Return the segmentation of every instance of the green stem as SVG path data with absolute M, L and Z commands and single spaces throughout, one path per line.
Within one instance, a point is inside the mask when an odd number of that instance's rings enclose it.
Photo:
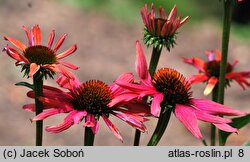
M 84 146 L 93 146 L 94 144 L 94 138 L 95 136 L 92 131 L 91 128 L 87 127 L 85 127 L 84 143 Z
M 233 3 L 231 0 L 226 0 L 228 1 L 224 1 L 224 11 L 223 24 L 222 43 L 222 57 L 220 65 L 220 70 L 219 83 L 218 98 L 218 102 L 222 104 L 224 103 L 224 92 L 226 80 L 225 78 L 227 63 L 228 50 L 230 34 L 231 21 L 232 17 L 232 13 Z M 221 141 L 220 132 L 219 135 L 219 145 L 222 145 Z
M 150 146 L 156 146 L 160 140 L 164 133 L 166 129 L 171 115 L 172 110 L 171 108 L 163 107 L 165 108 L 161 108 L 160 117 L 159 117 L 157 125 L 153 134 L 151 137 L 151 138 L 147 145 Z
M 40 114 L 43 110 L 43 103 L 37 99 L 41 96 L 43 96 L 43 79 L 41 75 L 37 72 L 33 77 L 33 82 L 35 97 L 35 103 L 36 111 L 36 115 Z M 36 146 L 42 146 L 43 127 L 43 122 L 42 120 L 40 121 L 36 121 Z
M 210 144 L 211 146 L 215 146 L 216 144 L 216 128 L 212 123 L 211 125 L 211 129 Z M 213 90 L 212 93 L 212 100 L 216 102 L 217 102 L 218 98 L 218 85 L 216 85 Z
M 153 77 L 154 74 L 156 70 L 159 60 L 161 54 L 162 48 L 154 47 L 153 48 L 151 58 L 149 66 L 149 72 L 151 77 Z M 135 134 L 134 142 L 134 146 L 139 146 L 140 139 L 141 133 L 140 131 L 136 129 Z M 147 101 L 147 97 L 146 96 L 145 101 Z
M 141 131 L 137 129 L 136 128 L 134 142 L 134 146 L 139 146 L 140 141 Z
M 225 78 L 227 63 L 228 49 L 229 43 L 230 31 L 232 15 L 232 10 L 233 6 L 232 3 L 234 3 L 230 0 L 226 0 L 228 1 L 224 1 L 224 10 L 223 25 L 222 42 L 222 58 L 220 64 L 220 70 L 219 83 L 218 98 L 218 102 L 222 104 L 224 103 L 224 92 L 226 80 Z
M 153 46 L 152 54 L 149 66 L 149 72 L 151 76 L 152 78 L 156 70 L 159 60 L 161 54 L 162 48 L 154 47 Z

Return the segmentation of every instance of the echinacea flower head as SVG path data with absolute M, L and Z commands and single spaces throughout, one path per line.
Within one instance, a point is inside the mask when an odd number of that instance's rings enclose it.
M 207 82 L 207 85 L 204 91 L 204 94 L 207 95 L 211 93 L 216 85 L 218 84 L 219 80 L 220 70 L 221 54 L 219 50 L 214 51 L 209 51 L 204 53 L 207 55 L 208 61 L 204 61 L 200 59 L 195 57 L 191 58 L 183 58 L 185 63 L 187 63 L 193 66 L 199 70 L 199 74 L 194 75 L 189 78 L 190 83 L 193 84 L 201 82 Z M 231 85 L 229 83 L 234 80 L 235 81 L 241 86 L 244 91 L 247 88 L 244 86 L 250 86 L 250 82 L 246 79 L 250 79 L 250 71 L 236 72 L 234 71 L 235 65 L 239 62 L 236 60 L 231 64 L 232 63 L 227 63 L 226 70 L 226 84 L 227 86 Z
M 147 46 L 154 45 L 152 46 L 160 48 L 165 47 L 169 50 L 170 50 L 170 48 L 174 46 L 176 38 L 177 30 L 179 28 L 188 20 L 189 16 L 185 17 L 182 21 L 181 19 L 182 17 L 181 15 L 177 17 L 177 9 L 176 4 L 173 8 L 168 16 L 164 9 L 161 7 L 159 7 L 159 13 L 158 18 L 155 12 L 154 6 L 153 2 L 151 6 L 151 10 L 149 13 L 147 4 L 140 10 L 143 22 L 145 26 L 144 37 L 144 41 Z
M 247 113 L 239 111 L 228 107 L 209 100 L 203 99 L 193 98 L 192 96 L 191 85 L 187 79 L 183 75 L 177 71 L 173 69 L 167 68 L 162 68 L 157 71 L 154 75 L 152 79 L 149 74 L 145 57 L 141 45 L 137 40 L 136 47 L 137 55 L 136 66 L 136 70 L 140 79 L 140 83 L 138 84 L 129 83 L 122 80 L 117 80 L 116 84 L 133 92 L 138 94 L 138 99 L 145 96 L 149 96 L 152 98 L 151 105 L 151 113 L 155 116 L 159 116 L 160 110 L 163 108 L 168 108 L 172 110 L 176 116 L 194 136 L 198 138 L 202 138 L 202 135 L 198 126 L 198 120 L 208 122 L 213 124 L 219 129 L 229 132 L 237 132 L 238 130 L 227 124 L 231 122 L 231 119 L 227 119 L 216 115 L 223 115 L 234 116 L 246 114 Z
M 76 77 L 74 81 L 64 76 L 62 76 L 57 79 L 57 82 L 60 86 L 69 90 L 69 92 L 65 92 L 57 88 L 48 86 L 44 86 L 44 96 L 38 99 L 44 103 L 45 110 L 40 114 L 33 118 L 33 121 L 42 120 L 50 116 L 57 114 L 64 113 L 68 113 L 63 122 L 56 126 L 51 126 L 46 128 L 46 131 L 57 133 L 61 132 L 76 124 L 85 119 L 83 126 L 91 128 L 93 133 L 96 134 L 99 128 L 99 119 L 102 118 L 106 124 L 115 136 L 122 141 L 122 137 L 116 126 L 108 119 L 112 115 L 119 118 L 140 131 L 145 132 L 147 127 L 142 123 L 148 120 L 144 117 L 150 114 L 149 107 L 145 102 L 137 100 L 133 100 L 134 95 L 126 95 L 126 90 L 124 90 L 120 87 L 114 84 L 107 85 L 103 82 L 99 80 L 90 80 L 84 83 L 80 83 Z M 130 82 L 133 79 L 132 74 L 124 74 L 117 79 L 120 80 L 125 80 Z M 34 111 L 34 104 L 29 104 L 24 106 L 24 109 L 30 111 Z M 34 98 L 34 91 L 28 92 L 28 96 Z
M 76 51 L 77 47 L 76 45 L 71 46 L 68 50 L 60 53 L 57 52 L 63 43 L 67 35 L 66 34 L 62 35 L 56 43 L 54 47 L 52 47 L 53 41 L 54 43 L 55 32 L 54 30 L 50 33 L 47 45 L 41 45 L 42 37 L 42 33 L 39 25 L 35 25 L 30 31 L 25 25 L 23 28 L 27 36 L 28 40 L 28 44 L 27 46 L 21 42 L 13 38 L 8 36 L 4 36 L 4 39 L 8 41 L 18 49 L 13 48 L 8 45 L 5 46 L 3 50 L 12 58 L 16 60 L 16 66 L 21 65 L 24 72 L 24 76 L 33 77 L 33 75 L 37 73 L 46 78 L 49 77 L 53 78 L 53 75 L 57 72 L 61 73 L 67 77 L 72 78 L 73 76 L 71 72 L 67 70 L 60 66 L 61 65 L 65 66 L 74 70 L 79 68 L 67 62 L 61 61 L 60 60 L 70 55 Z

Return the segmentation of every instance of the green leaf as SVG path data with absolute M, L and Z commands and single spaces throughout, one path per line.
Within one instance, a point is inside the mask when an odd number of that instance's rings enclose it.
M 231 126 L 235 128 L 239 129 L 243 127 L 249 123 L 250 123 L 250 114 L 247 115 L 235 118 L 232 119 L 233 122 L 229 124 Z M 221 142 L 220 140 L 221 145 L 223 145 L 224 146 L 226 142 L 228 137 L 233 133 L 231 132 L 229 132 L 219 131 L 219 135 Z
M 14 85 L 27 87 L 33 90 L 33 85 L 29 83 L 25 82 L 19 82 Z

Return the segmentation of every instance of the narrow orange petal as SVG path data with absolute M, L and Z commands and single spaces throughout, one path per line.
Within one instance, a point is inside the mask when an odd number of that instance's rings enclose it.
M 67 50 L 57 55 L 56 56 L 57 59 L 61 59 L 70 55 L 76 51 L 77 49 L 77 45 L 74 45 Z
M 40 45 L 41 44 L 42 36 L 41 31 L 38 25 L 37 25 L 33 27 L 32 32 L 34 36 L 35 43 L 36 45 Z
M 207 95 L 211 93 L 218 81 L 219 80 L 215 77 L 211 77 L 208 81 L 208 83 L 205 89 L 204 94 L 205 95 Z
M 55 34 L 55 30 L 53 30 L 50 34 L 49 38 L 48 39 L 48 48 L 51 48 L 52 44 L 54 40 Z
M 10 42 L 15 46 L 21 50 L 24 51 L 26 48 L 26 46 L 21 42 L 11 37 L 5 36 L 4 35 L 4 39 L 9 41 Z
M 54 52 L 56 52 L 60 47 L 64 41 L 67 35 L 68 34 L 64 34 L 64 36 L 63 34 L 57 42 L 54 48 Z
M 32 46 L 32 41 L 31 34 L 27 27 L 25 26 L 23 26 L 23 28 L 27 36 L 28 40 L 29 47 L 30 46 Z
M 35 63 L 31 63 L 30 66 L 30 71 L 28 76 L 30 77 L 34 77 L 33 76 L 40 68 L 40 66 Z

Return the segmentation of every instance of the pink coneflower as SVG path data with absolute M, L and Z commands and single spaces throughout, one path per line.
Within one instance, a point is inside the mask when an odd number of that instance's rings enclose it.
M 217 84 L 219 80 L 220 64 L 221 59 L 221 55 L 220 51 L 216 50 L 215 52 L 212 51 L 204 53 L 207 55 L 208 61 L 206 62 L 200 59 L 195 57 L 191 58 L 184 58 L 184 62 L 192 65 L 199 70 L 199 74 L 194 75 L 189 78 L 190 83 L 193 84 L 201 82 L 207 82 L 207 85 L 205 89 L 204 94 L 207 95 L 211 93 Z M 250 71 L 238 72 L 233 72 L 235 65 L 239 62 L 235 60 L 233 64 L 227 63 L 226 72 L 226 86 L 227 84 L 228 86 L 230 81 L 234 80 L 241 86 L 244 91 L 247 88 L 244 86 L 250 86 L 250 82 L 246 79 L 250 78 Z
M 245 114 L 245 113 L 214 102 L 209 100 L 204 99 L 192 98 L 191 86 L 189 82 L 184 78 L 184 76 L 175 70 L 167 68 L 162 68 L 155 73 L 152 79 L 149 74 L 145 57 L 141 45 L 137 40 L 136 45 L 136 51 L 137 55 L 136 66 L 136 70 L 140 79 L 140 84 L 135 84 L 127 82 L 121 80 L 115 81 L 118 85 L 131 91 L 138 94 L 139 97 L 150 96 L 152 97 L 151 109 L 151 113 L 156 116 L 158 116 L 161 108 L 166 107 L 170 108 L 171 107 L 175 115 L 186 127 L 194 136 L 198 138 L 202 138 L 202 135 L 198 126 L 198 120 L 208 122 L 213 124 L 219 129 L 229 132 L 237 132 L 238 130 L 226 124 L 232 122 L 231 119 L 227 119 L 215 115 L 227 115 L 232 116 L 237 115 L 241 115 Z
M 55 72 L 59 72 L 68 77 L 72 77 L 72 73 L 58 65 L 60 64 L 74 70 L 79 68 L 67 62 L 58 61 L 70 55 L 76 51 L 77 47 L 78 46 L 74 45 L 67 50 L 58 54 L 56 53 L 61 46 L 65 39 L 67 35 L 65 34 L 61 36 L 53 48 L 52 47 L 55 35 L 54 29 L 50 34 L 47 46 L 41 45 L 42 38 L 42 34 L 39 26 L 37 25 L 30 30 L 29 31 L 25 25 L 23 28 L 26 33 L 28 40 L 28 47 L 21 42 L 13 38 L 8 36 L 4 36 L 4 39 L 7 40 L 22 52 L 22 54 L 17 51 L 17 50 L 13 48 L 8 45 L 5 46 L 4 50 L 9 56 L 17 61 L 15 66 L 22 65 L 22 72 L 24 69 L 24 75 L 28 75 L 28 77 L 33 77 L 34 73 L 40 72 L 43 77 L 47 78 L 47 74 L 51 78 Z
M 150 114 L 148 105 L 145 102 L 132 99 L 136 97 L 133 94 L 127 95 L 125 90 L 115 84 L 107 85 L 103 82 L 98 80 L 91 80 L 81 84 L 77 79 L 71 80 L 64 76 L 62 76 L 57 79 L 57 82 L 60 86 L 69 90 L 69 92 L 65 92 L 59 89 L 52 87 L 48 86 L 44 86 L 44 97 L 38 98 L 44 103 L 45 111 L 35 117 L 34 117 L 33 121 L 42 120 L 50 116 L 57 114 L 64 113 L 68 113 L 63 122 L 56 126 L 50 126 L 45 129 L 50 132 L 57 133 L 61 132 L 67 129 L 73 125 L 77 124 L 85 118 L 85 122 L 82 126 L 91 127 L 93 133 L 96 134 L 98 130 L 99 126 L 98 120 L 101 117 L 116 137 L 122 141 L 122 137 L 120 133 L 116 127 L 109 119 L 111 115 L 115 116 L 141 131 L 145 133 L 146 129 L 143 122 L 147 120 L 144 116 Z M 118 78 L 118 80 L 122 80 L 130 82 L 133 80 L 132 74 L 127 73 Z M 34 111 L 34 104 L 24 105 L 24 109 L 30 111 Z M 34 91 L 28 92 L 28 96 L 34 98 Z M 121 100 L 120 102 L 117 100 Z
M 144 40 L 147 46 L 152 45 L 160 47 L 165 46 L 169 50 L 175 43 L 175 37 L 177 29 L 181 27 L 187 20 L 190 16 L 185 17 L 182 21 L 181 19 L 181 15 L 177 17 L 177 9 L 176 4 L 173 8 L 168 16 L 164 9 L 161 7 L 159 7 L 159 17 L 157 17 L 155 13 L 154 5 L 153 2 L 151 6 L 151 10 L 149 13 L 147 4 L 140 10 L 143 22 L 145 26 Z

